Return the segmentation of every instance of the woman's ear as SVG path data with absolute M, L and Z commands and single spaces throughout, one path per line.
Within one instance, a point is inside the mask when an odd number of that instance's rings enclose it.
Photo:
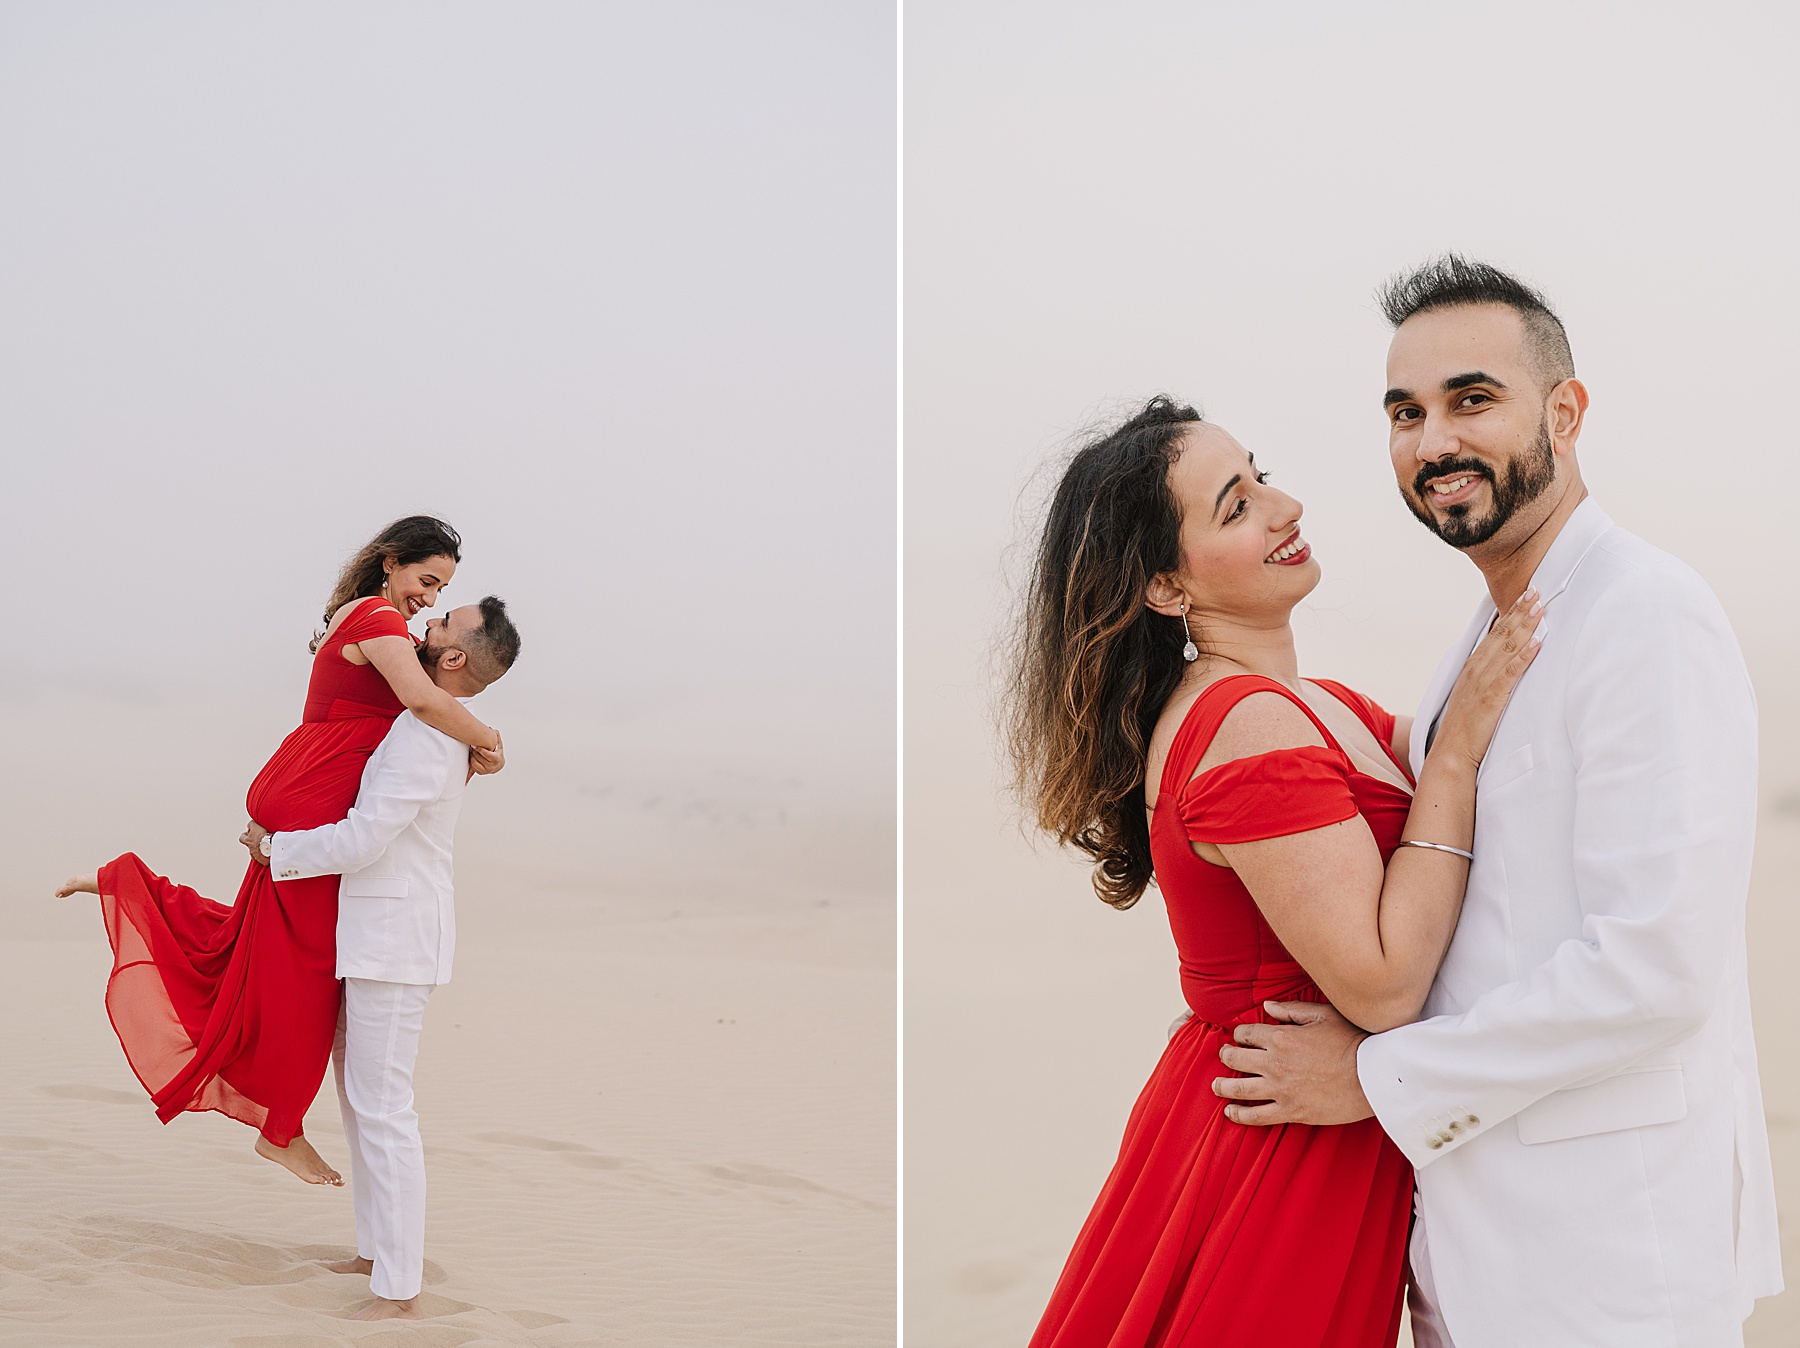
M 1158 613 L 1173 617 L 1181 615 L 1187 600 L 1185 592 L 1177 582 L 1173 573 L 1162 573 L 1152 578 L 1146 587 L 1145 598 L 1146 606 Z

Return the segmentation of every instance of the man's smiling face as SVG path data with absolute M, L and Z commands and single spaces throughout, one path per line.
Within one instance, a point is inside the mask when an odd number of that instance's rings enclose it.
M 1386 405 L 1390 431 L 1390 451 L 1400 493 L 1416 517 L 1454 547 L 1478 548 L 1499 536 L 1501 543 L 1528 535 L 1549 511 L 1559 470 L 1546 418 L 1547 390 L 1529 358 L 1525 320 L 1507 304 L 1478 303 L 1424 311 L 1409 317 L 1395 333 L 1388 356 Z

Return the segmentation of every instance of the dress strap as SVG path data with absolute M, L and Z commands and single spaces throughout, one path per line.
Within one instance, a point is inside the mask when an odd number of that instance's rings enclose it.
M 375 636 L 396 635 L 408 635 L 403 617 L 387 600 L 378 595 L 363 598 L 344 616 L 324 645 L 345 645 Z
M 1332 751 L 1350 761 L 1337 740 L 1304 699 L 1278 681 L 1260 674 L 1228 675 L 1204 689 L 1187 712 L 1165 759 L 1158 800 L 1169 790 L 1171 773 L 1184 764 L 1181 781 L 1191 774 L 1193 765 L 1204 753 L 1226 716 L 1239 702 L 1258 692 L 1275 692 L 1291 701 L 1306 715 Z

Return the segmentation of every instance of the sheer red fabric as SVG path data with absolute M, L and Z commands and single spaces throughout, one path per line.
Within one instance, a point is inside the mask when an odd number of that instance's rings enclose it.
M 128 1060 L 165 1123 L 183 1111 L 216 1110 L 255 1127 L 281 1147 L 297 1135 L 328 1064 L 338 1012 L 335 946 L 338 876 L 275 882 L 266 865 L 250 862 L 234 904 L 218 903 L 156 874 L 129 852 L 100 870 L 101 910 L 115 955 L 105 1005 Z M 252 783 L 246 800 L 250 817 L 270 831 L 302 830 L 343 819 L 353 807 L 364 765 L 403 707 L 374 665 L 355 665 L 342 656 L 343 645 L 375 637 L 407 634 L 404 618 L 386 600 L 371 598 L 345 618 L 316 652 L 301 726 L 288 736 Z
M 1286 1348 L 1392 1348 L 1398 1333 L 1412 1186 L 1411 1168 L 1373 1119 L 1342 1127 L 1249 1127 L 1228 1122 L 1210 1082 L 1227 1072 L 1216 1056 L 1238 1024 L 1265 1020 L 1263 1000 L 1326 1000 L 1284 948 L 1233 871 L 1198 858 L 1189 841 L 1238 842 L 1293 834 L 1362 814 L 1386 858 L 1399 843 L 1411 797 L 1392 783 L 1360 773 L 1304 701 L 1275 681 L 1239 675 L 1212 684 L 1190 708 L 1167 757 L 1151 831 L 1156 873 L 1178 949 L 1183 993 L 1195 1016 L 1172 1038 L 1130 1116 L 1118 1159 L 1074 1246 L 1032 1342 L 1032 1348 L 1212 1348 L 1225 1344 L 1279 1344 Z M 1305 710 L 1329 746 L 1264 753 L 1192 775 L 1227 712 L 1241 699 L 1261 690 L 1281 693 Z M 1341 685 L 1321 683 L 1388 745 L 1393 717 Z

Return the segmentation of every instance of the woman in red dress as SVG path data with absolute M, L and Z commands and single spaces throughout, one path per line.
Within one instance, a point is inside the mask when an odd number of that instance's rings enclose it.
M 258 1129 L 257 1151 L 311 1183 L 341 1184 L 341 1178 L 304 1139 L 300 1126 L 328 1064 L 340 1007 L 334 957 L 338 876 L 275 882 L 267 865 L 250 863 L 234 904 L 220 904 L 152 872 L 136 855 L 127 852 L 90 877 L 73 878 L 57 893 L 97 892 L 115 960 L 105 996 L 109 1016 L 131 1065 L 165 1123 L 183 1111 L 216 1110 Z M 303 830 L 344 819 L 355 802 L 364 765 L 402 709 L 470 746 L 476 771 L 496 772 L 502 764 L 500 736 L 432 682 L 419 662 L 406 620 L 434 603 L 460 561 L 460 537 L 443 521 L 415 515 L 389 525 L 348 564 L 325 611 L 326 629 L 314 642 L 314 661 L 301 725 L 285 739 L 248 789 L 249 816 L 268 831 Z
M 1118 1159 L 1067 1260 L 1031 1348 L 1195 1348 L 1266 1343 L 1291 1348 L 1391 1348 L 1398 1335 L 1412 1190 L 1411 1169 L 1373 1119 L 1335 1127 L 1238 1125 L 1212 1086 L 1236 1025 L 1269 1018 L 1266 1001 L 1327 1001 L 1371 1032 L 1416 1018 L 1449 941 L 1461 903 L 1473 826 L 1475 772 L 1512 688 L 1536 651 L 1537 599 L 1530 591 L 1473 654 L 1438 725 L 1417 784 L 1406 771 L 1411 726 L 1340 684 L 1299 678 L 1288 616 L 1320 574 L 1299 529 L 1300 504 L 1270 486 L 1243 447 L 1192 409 L 1158 398 L 1123 426 L 1080 449 L 1061 478 L 1045 527 L 1020 631 L 1010 736 L 1022 786 L 1041 826 L 1093 858 L 1098 896 L 1126 909 L 1155 881 L 1167 906 L 1190 1016 L 1175 1032 L 1131 1114 Z

